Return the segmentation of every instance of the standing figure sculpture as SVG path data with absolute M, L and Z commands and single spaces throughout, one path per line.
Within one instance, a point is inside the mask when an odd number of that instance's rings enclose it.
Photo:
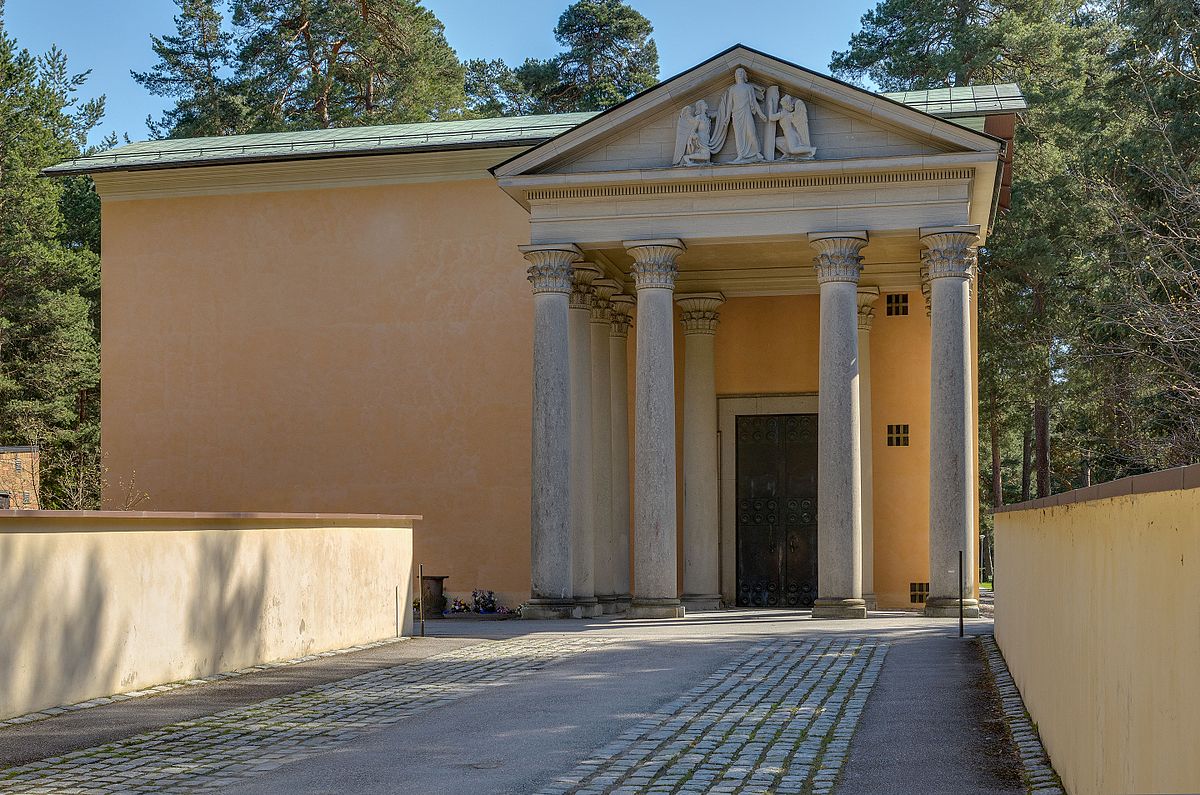
M 785 94 L 780 101 L 778 109 L 768 107 L 768 119 L 779 122 L 782 135 L 768 143 L 784 154 L 785 158 L 807 159 L 815 156 L 817 150 L 811 144 L 806 106 L 803 101 Z
M 712 153 L 710 138 L 712 114 L 704 100 L 699 100 L 695 106 L 685 106 L 680 113 L 677 123 L 675 147 L 673 161 L 673 165 L 693 165 L 710 162 Z
M 758 102 L 764 95 L 763 88 L 748 82 L 747 71 L 739 66 L 735 72 L 735 84 L 727 89 L 720 102 L 716 115 L 717 126 L 711 142 L 711 151 L 719 151 L 725 142 L 729 127 L 732 127 L 736 148 L 736 157 L 731 163 L 750 163 L 764 160 L 760 143 L 756 118 L 764 122 L 769 121 Z

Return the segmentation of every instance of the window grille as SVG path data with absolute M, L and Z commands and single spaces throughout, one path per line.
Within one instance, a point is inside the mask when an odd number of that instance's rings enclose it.
M 909 446 L 909 424 L 889 424 L 887 427 L 887 446 Z
M 886 316 L 903 316 L 908 315 L 908 293 L 893 293 L 891 294 L 886 294 Z
M 929 593 L 929 582 L 910 582 L 910 602 L 914 604 L 922 604 L 927 601 Z

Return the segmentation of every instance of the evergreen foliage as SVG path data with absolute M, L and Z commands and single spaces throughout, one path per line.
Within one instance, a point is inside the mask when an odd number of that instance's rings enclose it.
M 555 40 L 566 49 L 557 56 L 546 60 L 528 59 L 513 69 L 500 60 L 472 60 L 467 62 L 466 86 L 468 110 L 481 117 L 604 110 L 654 85 L 659 71 L 657 47 L 651 36 L 653 27 L 649 20 L 622 0 L 578 0 L 564 11 L 555 28 Z
M 70 74 L 65 56 L 55 48 L 39 58 L 18 47 L 3 26 L 3 4 L 0 0 L 0 444 L 37 444 L 41 449 L 40 501 L 46 508 L 83 508 L 96 506 L 99 489 L 98 201 L 86 177 L 64 182 L 40 178 L 40 169 L 80 153 L 87 135 L 103 115 L 103 98 L 81 102 L 75 96 L 88 74 Z

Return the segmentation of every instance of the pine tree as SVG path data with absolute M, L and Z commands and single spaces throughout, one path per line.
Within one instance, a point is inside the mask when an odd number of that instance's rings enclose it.
M 247 105 L 237 82 L 231 76 L 234 60 L 232 33 L 223 28 L 223 17 L 213 0 L 175 0 L 181 12 L 174 18 L 176 31 L 173 35 L 151 36 L 152 47 L 159 60 L 148 72 L 130 72 L 133 79 L 155 96 L 175 98 L 175 103 L 158 122 L 149 117 L 146 124 L 154 137 L 191 137 L 235 134 L 244 130 L 246 125 Z
M 233 23 L 238 38 L 237 75 L 251 107 L 251 130 L 305 129 L 422 121 L 456 116 L 464 105 L 464 70 L 445 38 L 443 24 L 416 0 L 233 0 Z
M 39 58 L 18 47 L 3 26 L 3 4 L 0 0 L 0 444 L 37 444 L 42 448 L 41 503 L 47 507 L 78 508 L 97 507 L 100 480 L 98 410 L 99 363 L 96 297 L 98 292 L 99 256 L 93 247 L 96 216 L 87 208 L 94 198 L 87 183 L 64 183 L 39 177 L 40 169 L 78 154 L 89 132 L 103 115 L 103 99 L 79 103 L 74 96 L 88 75 L 70 75 L 64 55 L 56 49 Z M 82 222 L 78 230 L 66 227 L 64 210 Z
M 564 11 L 555 28 L 556 41 L 567 49 L 551 59 L 528 59 L 516 67 L 510 67 L 500 60 L 475 60 L 467 63 L 467 104 L 469 111 L 478 116 L 521 115 L 604 110 L 656 84 L 659 68 L 657 48 L 652 38 L 653 26 L 646 17 L 621 0 L 579 0 Z

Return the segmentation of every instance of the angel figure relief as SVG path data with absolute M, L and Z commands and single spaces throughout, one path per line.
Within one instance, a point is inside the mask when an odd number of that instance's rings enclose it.
M 677 166 L 707 163 L 711 161 L 712 149 L 710 141 L 712 119 L 715 114 L 708 110 L 707 102 L 700 100 L 694 106 L 688 105 L 681 110 L 677 123 L 676 136 L 673 164 Z
M 816 156 L 816 148 L 811 145 L 806 104 L 803 101 L 786 94 L 779 98 L 779 87 L 771 86 L 767 93 L 767 113 L 768 123 L 765 137 L 769 151 L 767 157 L 772 160 L 776 150 L 782 154 L 784 159 L 810 159 Z M 777 123 L 779 127 L 779 136 L 774 132 Z

